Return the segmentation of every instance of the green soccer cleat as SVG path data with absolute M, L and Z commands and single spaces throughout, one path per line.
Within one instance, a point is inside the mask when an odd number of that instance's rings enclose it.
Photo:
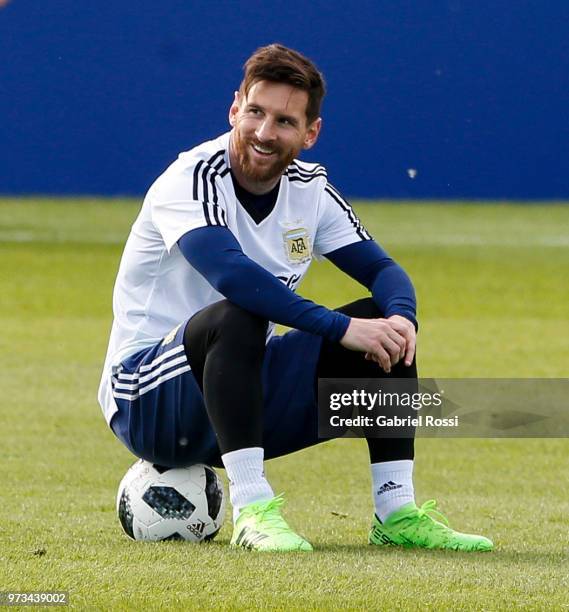
M 307 552 L 313 550 L 311 544 L 292 530 L 281 516 L 280 510 L 284 502 L 283 496 L 279 495 L 268 501 L 251 503 L 242 508 L 235 524 L 230 546 L 266 552 L 291 552 L 300 551 Z
M 383 524 L 375 515 L 368 540 L 370 544 L 379 545 L 394 545 L 406 547 L 419 547 L 431 549 L 448 549 L 458 551 L 489 551 L 493 549 L 493 542 L 485 537 L 457 532 L 450 528 L 447 519 L 436 508 L 436 500 L 429 500 L 419 508 L 413 502 L 406 504 L 389 516 Z M 444 523 L 437 521 L 427 513 L 434 513 L 444 521 Z

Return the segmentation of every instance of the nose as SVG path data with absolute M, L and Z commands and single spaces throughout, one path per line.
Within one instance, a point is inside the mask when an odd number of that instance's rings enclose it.
M 259 142 L 267 142 L 271 141 L 275 139 L 275 134 L 273 122 L 266 116 L 259 125 L 255 131 L 255 135 Z

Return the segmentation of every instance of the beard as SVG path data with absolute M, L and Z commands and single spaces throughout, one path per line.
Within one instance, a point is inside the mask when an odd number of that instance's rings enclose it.
M 281 150 L 275 146 L 273 149 L 276 155 L 275 159 L 270 165 L 262 166 L 257 164 L 252 158 L 251 152 L 249 147 L 254 144 L 257 144 L 256 141 L 243 138 L 238 129 L 234 129 L 233 140 L 234 149 L 241 171 L 246 178 L 253 182 L 268 182 L 280 177 L 295 158 L 300 151 L 295 149 Z

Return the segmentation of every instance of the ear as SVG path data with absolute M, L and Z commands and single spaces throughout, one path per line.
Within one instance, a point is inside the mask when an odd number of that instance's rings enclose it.
M 304 141 L 303 148 L 308 149 L 312 148 L 316 144 L 322 125 L 322 118 L 318 118 L 308 126 L 306 135 Z
M 236 123 L 236 118 L 240 108 L 241 97 L 238 91 L 234 91 L 234 99 L 230 107 L 229 112 L 229 117 L 228 115 L 230 126 L 234 127 Z

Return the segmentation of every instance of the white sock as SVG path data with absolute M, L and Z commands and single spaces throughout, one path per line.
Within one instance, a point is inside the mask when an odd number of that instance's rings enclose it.
M 221 458 L 227 473 L 229 481 L 230 500 L 233 508 L 233 519 L 235 523 L 242 507 L 253 502 L 269 500 L 274 497 L 273 491 L 265 477 L 263 465 L 264 453 L 264 448 L 253 447 L 241 449 L 223 454 Z
M 376 514 L 383 523 L 388 516 L 405 504 L 410 502 L 414 502 L 414 490 L 412 477 L 413 469 L 413 460 L 398 460 L 371 464 L 372 484 L 372 494 L 375 506 Z

